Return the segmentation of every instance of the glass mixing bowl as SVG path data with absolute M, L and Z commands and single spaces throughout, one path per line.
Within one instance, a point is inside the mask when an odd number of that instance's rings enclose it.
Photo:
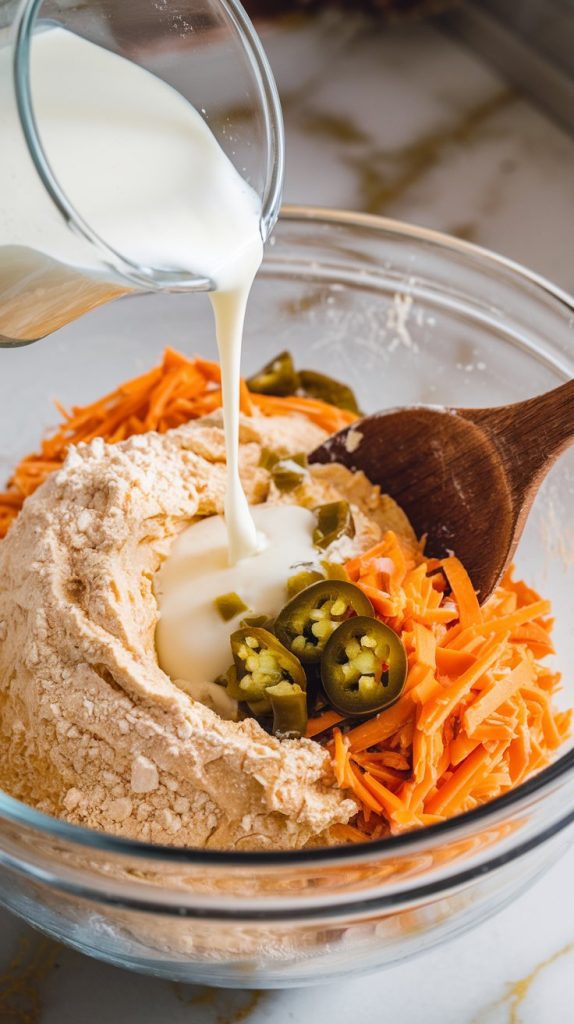
M 51 819 L 5 796 L 0 796 L 0 901 L 30 923 L 86 953 L 126 967 L 171 978 L 221 986 L 270 987 L 308 984 L 397 961 L 422 951 L 494 913 L 526 887 L 564 849 L 574 812 L 574 750 L 569 749 L 537 776 L 490 805 L 419 832 L 360 846 L 276 853 L 210 852 L 148 846 L 99 834 Z M 280 349 L 290 348 L 298 364 L 324 370 L 351 383 L 366 411 L 408 403 L 491 405 L 521 399 L 556 385 L 574 373 L 574 305 L 566 295 L 517 265 L 475 247 L 438 234 L 371 217 L 306 209 L 289 209 L 280 220 L 257 281 L 248 316 L 244 364 L 250 372 Z M 156 362 L 166 344 L 212 356 L 216 353 L 207 297 L 154 295 L 127 298 L 97 311 L 34 347 L 2 353 L 0 381 L 1 439 L 0 473 L 4 476 L 19 456 L 36 445 L 42 429 L 54 422 L 53 396 L 68 404 L 87 401 Z M 574 585 L 574 450 L 557 463 L 538 498 L 518 553 L 519 571 L 554 601 L 558 662 L 565 675 L 564 706 L 574 702 L 574 643 L 571 608 Z

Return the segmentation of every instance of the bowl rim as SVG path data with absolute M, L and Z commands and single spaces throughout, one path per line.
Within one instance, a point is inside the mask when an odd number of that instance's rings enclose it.
M 535 775 L 507 793 L 485 804 L 445 821 L 399 835 L 354 844 L 293 850 L 251 851 L 207 850 L 150 843 L 102 832 L 58 819 L 35 809 L 0 790 L 0 819 L 38 831 L 53 838 L 105 852 L 174 864 L 205 865 L 224 868 L 271 867 L 281 868 L 306 864 L 329 864 L 375 859 L 379 856 L 430 850 L 440 846 L 445 838 L 452 839 L 464 836 L 474 826 L 494 825 L 508 810 L 519 811 L 537 794 L 541 795 L 555 783 L 574 776 L 574 747 Z M 300 205 L 283 205 L 279 221 L 323 224 L 335 227 L 358 228 L 428 243 L 465 257 L 480 257 L 492 267 L 508 271 L 531 284 L 574 314 L 574 297 L 536 272 L 509 258 L 478 245 L 435 230 L 376 215 L 324 207 Z M 572 820 L 571 808 L 565 806 L 563 815 L 550 831 L 553 835 Z

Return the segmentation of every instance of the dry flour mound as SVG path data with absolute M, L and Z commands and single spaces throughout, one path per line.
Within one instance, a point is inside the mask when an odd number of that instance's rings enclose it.
M 357 809 L 336 787 L 328 754 L 312 740 L 278 742 L 252 720 L 229 723 L 178 689 L 158 666 L 153 640 L 158 613 L 151 583 L 175 536 L 195 517 L 222 512 L 225 481 L 224 444 L 220 418 L 216 415 L 162 435 L 147 434 L 110 447 L 99 440 L 71 450 L 66 462 L 28 501 L 0 548 L 0 785 L 14 796 L 46 812 L 94 828 L 153 842 L 224 848 L 299 847 L 313 841 L 337 822 L 346 822 Z M 290 454 L 312 448 L 324 438 L 323 432 L 299 417 L 243 420 L 241 436 L 241 469 L 250 502 L 268 499 L 269 475 L 257 466 L 262 445 Z

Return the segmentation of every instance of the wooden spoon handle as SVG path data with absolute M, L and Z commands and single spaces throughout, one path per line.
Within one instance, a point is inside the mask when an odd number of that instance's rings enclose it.
M 544 449 L 544 457 L 554 461 L 574 440 L 574 380 L 570 380 L 552 391 L 521 403 L 516 407 L 517 425 L 520 437 L 525 441 L 531 441 L 533 448 Z
M 516 404 L 496 409 L 472 410 L 462 410 L 462 415 L 483 427 L 495 442 L 503 459 L 508 475 L 519 493 L 538 485 L 561 453 L 574 441 L 574 379 L 551 391 Z

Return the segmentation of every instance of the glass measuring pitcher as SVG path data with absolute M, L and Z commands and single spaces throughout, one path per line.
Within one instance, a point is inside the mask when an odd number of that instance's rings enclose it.
M 33 83 L 38 34 L 57 26 L 131 61 L 171 86 L 199 112 L 227 157 L 261 202 L 261 235 L 266 240 L 278 216 L 283 180 L 283 123 L 277 90 L 261 44 L 247 15 L 236 0 L 57 0 L 0 0 L 0 116 L 2 139 L 0 166 L 0 346 L 27 344 L 46 335 L 93 308 L 128 292 L 165 290 L 184 291 L 208 290 L 214 286 L 209 278 L 177 266 L 143 264 L 95 229 L 85 211 L 73 202 L 54 170 L 42 136 L 42 119 L 35 107 Z M 64 88 L 72 90 L 81 82 L 82 65 L 80 60 L 73 69 L 56 67 L 55 74 L 68 77 Z M 210 197 L 197 195 L 199 204 Z

